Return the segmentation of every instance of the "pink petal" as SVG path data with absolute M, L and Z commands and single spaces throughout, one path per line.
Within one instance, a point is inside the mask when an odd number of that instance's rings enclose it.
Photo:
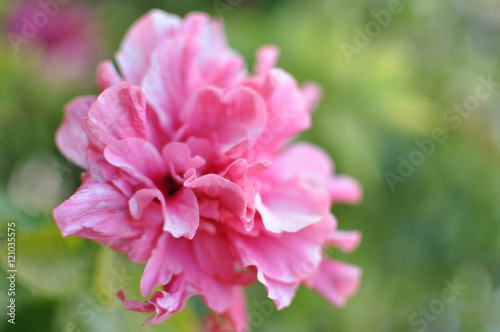
M 239 287 L 235 287 L 233 290 L 233 302 L 229 309 L 222 314 L 212 313 L 205 322 L 203 332 L 246 332 L 248 329 L 248 318 L 245 294 L 243 288 Z
M 304 84 L 303 83 L 302 90 L 304 95 L 306 106 L 307 109 L 311 111 L 315 109 L 316 109 L 318 102 L 321 97 L 323 93 L 322 89 L 319 84 L 318 84 L 314 82 L 308 82 Z
M 265 286 L 268 291 L 268 297 L 274 301 L 278 311 L 290 305 L 295 295 L 300 283 L 298 281 L 294 282 L 287 283 L 274 280 L 271 278 L 267 278 L 259 271 L 258 276 L 259 281 Z
M 175 237 L 185 237 L 192 239 L 195 235 L 200 221 L 198 204 L 197 199 L 191 188 L 183 187 L 172 197 L 166 197 L 167 218 L 165 222 L 163 230 L 171 233 Z
M 155 111 L 162 127 L 172 131 L 177 122 L 177 117 L 187 98 L 194 88 L 199 80 L 199 74 L 195 65 L 195 59 L 200 49 L 199 43 L 194 39 L 187 37 L 178 37 L 166 41 L 157 48 L 152 55 L 151 64 L 146 75 L 141 83 L 147 94 L 149 102 Z
M 233 303 L 228 311 L 227 315 L 232 322 L 234 326 L 236 332 L 243 332 L 247 331 L 247 327 L 248 325 L 247 320 L 248 320 L 246 300 L 244 289 L 240 287 L 235 287 L 233 291 L 234 295 L 233 296 Z
M 268 46 L 263 46 L 258 49 L 257 54 L 257 59 L 256 63 L 254 67 L 254 72 L 260 75 L 266 74 L 268 71 L 276 65 L 280 52 L 279 48 L 275 46 L 270 45 Z
M 258 144 L 257 148 L 269 151 L 275 150 L 280 148 L 292 137 L 298 133 L 310 127 L 311 121 L 311 115 L 307 96 L 303 94 L 294 78 L 283 70 L 274 68 L 269 71 L 266 78 L 259 83 L 261 85 L 255 87 L 265 98 L 266 104 L 269 111 L 267 127 L 258 138 Z
M 156 189 L 140 189 L 132 196 L 128 202 L 128 204 L 131 216 L 137 220 L 141 220 L 143 212 L 147 209 L 152 202 L 156 201 L 160 204 L 163 218 L 163 221 L 167 220 L 167 216 L 166 207 L 164 196 L 160 190 Z
M 186 180 L 184 184 L 187 187 L 192 188 L 197 195 L 202 195 L 205 199 L 218 201 L 226 210 L 231 212 L 239 218 L 243 218 L 245 216 L 247 203 L 247 198 L 245 194 L 238 185 L 216 174 L 208 174 L 197 178 L 193 176 Z
M 196 239 L 193 243 L 194 254 L 199 265 L 208 276 L 229 283 L 227 284 L 233 283 L 238 277 L 234 269 L 234 264 L 236 259 L 233 253 L 230 249 L 232 245 L 227 239 L 217 234 L 211 234 L 208 232 L 199 230 Z
M 154 182 L 163 180 L 166 174 L 166 167 L 160 154 L 152 144 L 142 138 L 131 137 L 111 142 L 104 150 L 104 157 L 110 164 L 120 168 L 144 183 L 151 188 L 155 187 Z
M 97 84 L 101 92 L 119 83 L 123 80 L 118 73 L 113 63 L 109 59 L 101 62 L 98 66 L 97 73 Z
M 269 171 L 262 174 L 270 181 L 283 180 L 295 178 L 297 176 L 323 186 L 325 181 L 332 176 L 334 167 L 333 163 L 329 155 L 322 149 L 310 143 L 297 143 L 292 145 L 278 155 L 274 161 L 273 166 Z
M 58 149 L 71 161 L 82 168 L 86 169 L 86 154 L 88 143 L 86 135 L 82 128 L 82 121 L 87 115 L 92 104 L 96 100 L 96 96 L 89 96 L 85 97 L 77 97 L 65 106 L 65 112 L 62 124 L 58 128 L 56 133 L 55 140 Z
M 146 138 L 146 124 L 145 116 L 146 102 L 144 93 L 141 89 L 132 86 L 127 82 L 122 82 L 102 92 L 90 109 L 88 116 L 82 123 L 83 128 L 90 142 L 98 151 L 102 151 L 106 145 L 114 141 L 130 137 Z
M 327 185 L 328 189 L 331 199 L 332 203 L 357 204 L 361 202 L 363 195 L 362 187 L 359 182 L 355 179 L 349 176 L 341 175 L 336 175 L 333 179 L 329 181 Z
M 98 240 L 102 240 L 133 235 L 132 226 L 132 220 L 128 214 L 127 203 L 127 198 L 124 196 L 111 185 L 104 183 L 100 183 L 91 179 L 87 179 L 74 195 L 53 210 L 54 219 L 61 232 L 64 237 L 75 234 L 83 238 Z
M 152 10 L 132 25 L 121 44 L 120 49 L 116 55 L 117 62 L 122 73 L 125 79 L 136 85 L 140 85 L 149 65 L 151 56 L 153 52 L 160 43 L 167 38 L 176 34 L 180 28 L 181 20 L 178 16 L 159 10 Z
M 182 269 L 182 265 L 174 258 L 173 251 L 175 247 L 175 240 L 167 233 L 163 233 L 158 240 L 156 248 L 154 249 L 150 258 L 145 268 L 140 284 L 140 290 L 143 297 L 148 297 L 153 289 L 154 288 L 159 285 L 165 285 L 170 281 L 173 275 L 181 273 Z M 174 259 L 168 260 L 165 259 L 173 256 Z M 179 251 L 182 248 L 178 247 Z
M 359 245 L 361 241 L 362 236 L 359 231 L 344 231 L 336 230 L 331 232 L 327 239 L 327 243 L 332 246 L 340 249 L 345 252 L 351 252 L 355 250 Z
M 195 38 L 202 45 L 197 61 L 204 84 L 202 85 L 213 85 L 219 87 L 225 87 L 230 85 L 244 74 L 244 60 L 235 52 L 231 50 L 227 44 L 224 30 L 224 26 L 221 20 L 217 19 L 210 19 L 205 13 L 191 13 L 185 16 L 183 27 L 183 32 L 190 36 Z
M 214 134 L 217 136 L 223 150 L 226 151 L 238 144 L 243 140 L 254 138 L 263 130 L 267 121 L 267 117 L 265 105 L 262 99 L 257 93 L 250 89 L 246 88 L 236 88 L 223 95 L 222 91 L 214 88 L 206 87 L 198 90 L 189 100 L 180 115 L 181 121 L 189 124 L 189 134 L 201 137 L 209 137 Z
M 124 292 L 120 289 L 117 294 L 119 299 L 122 301 L 126 309 L 138 312 L 150 312 L 155 311 L 155 306 L 152 304 L 148 302 L 143 302 L 126 299 Z
M 247 224 L 247 230 L 253 229 L 253 220 L 255 213 L 255 190 L 252 183 L 248 178 L 247 175 L 249 171 L 249 165 L 245 159 L 238 159 L 233 162 L 223 176 L 238 185 L 243 191 L 246 194 L 248 203 L 246 208 L 246 212 L 244 220 Z M 253 165 L 258 168 L 257 164 Z
M 332 260 L 326 260 L 321 263 L 320 267 L 316 273 L 311 279 L 307 281 L 307 285 L 315 289 L 334 305 L 339 306 L 344 306 L 348 298 L 354 295 L 359 287 L 362 272 L 359 267 L 344 263 Z
M 298 179 L 276 184 L 271 188 L 269 192 L 263 193 L 262 198 L 258 194 L 256 198 L 256 206 L 262 218 L 265 228 L 269 231 L 274 233 L 289 232 L 295 232 L 306 227 L 322 220 L 328 213 L 330 206 L 327 192 L 321 188 L 312 186 L 306 182 Z
M 320 263 L 322 250 L 321 246 L 317 241 L 316 235 L 313 229 L 304 229 L 303 231 L 292 233 L 284 233 L 277 235 L 262 232 L 256 237 L 250 237 L 243 235 L 234 235 L 233 240 L 241 259 L 245 266 L 256 266 L 265 278 L 289 284 L 298 282 L 302 279 L 310 276 Z
M 171 142 L 164 146 L 161 153 L 164 161 L 166 165 L 172 164 L 174 169 L 177 173 L 182 174 L 191 168 L 198 168 L 205 164 L 205 160 L 199 156 L 191 157 L 191 149 L 187 144 L 179 142 Z

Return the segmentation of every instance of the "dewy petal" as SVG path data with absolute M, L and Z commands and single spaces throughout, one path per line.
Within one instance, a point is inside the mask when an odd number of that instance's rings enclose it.
M 101 62 L 98 66 L 97 73 L 96 72 L 97 80 L 97 84 L 101 92 L 105 90 L 110 87 L 119 83 L 123 80 L 118 73 L 113 63 L 109 59 Z
M 338 175 L 334 177 L 334 178 L 327 182 L 327 188 L 329 192 L 331 199 L 332 203 L 357 204 L 361 202 L 363 195 L 363 191 L 361 186 L 359 182 L 355 179 L 349 176 L 343 175 Z
M 344 306 L 348 298 L 349 298 L 356 292 L 359 287 L 362 272 L 360 268 L 356 266 L 332 260 L 324 260 L 321 264 L 314 276 L 306 282 L 306 285 L 315 289 L 334 305 L 339 306 Z
M 130 137 L 146 138 L 146 102 L 144 93 L 141 89 L 132 86 L 127 82 L 122 82 L 102 92 L 90 109 L 88 116 L 82 123 L 83 128 L 88 137 L 89 143 L 95 147 L 98 151 L 102 151 L 106 145 L 114 141 Z
M 167 216 L 163 230 L 171 233 L 175 237 L 185 237 L 192 239 L 195 235 L 200 222 L 199 209 L 197 199 L 191 188 L 183 187 L 172 197 L 168 197 L 166 200 Z
M 176 15 L 170 14 L 160 10 L 152 10 L 145 15 L 132 25 L 121 44 L 120 49 L 115 56 L 120 69 L 125 79 L 136 85 L 140 85 L 147 71 L 152 53 L 162 41 L 178 33 L 181 25 L 181 19 Z
M 62 124 L 58 127 L 55 137 L 56 144 L 59 150 L 71 161 L 82 168 L 86 169 L 86 154 L 88 143 L 86 135 L 82 128 L 82 121 L 87 115 L 92 104 L 96 100 L 96 96 L 87 96 L 85 97 L 77 97 L 65 106 L 65 112 Z
M 272 189 L 263 196 L 256 195 L 256 207 L 262 217 L 265 228 L 269 231 L 274 233 L 289 232 L 295 232 L 320 221 L 327 215 L 330 206 L 327 192 L 323 189 L 319 187 L 314 187 L 304 181 L 296 179 L 274 185 Z
M 112 142 L 104 148 L 104 157 L 110 164 L 122 169 L 139 180 L 143 182 L 151 188 L 154 188 L 154 181 L 161 181 L 166 174 L 167 170 L 161 155 L 153 145 L 144 139 L 133 137 L 123 139 Z
M 87 179 L 73 196 L 54 209 L 53 213 L 56 223 L 64 237 L 75 234 L 83 238 L 98 240 L 112 239 L 118 237 L 125 237 L 132 234 L 131 220 L 127 207 L 127 198 L 112 186 L 105 183 L 100 183 L 92 179 Z

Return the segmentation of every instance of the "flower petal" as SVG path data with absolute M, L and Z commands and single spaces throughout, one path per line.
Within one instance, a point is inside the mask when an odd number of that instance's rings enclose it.
M 144 93 L 141 89 L 132 86 L 127 82 L 122 82 L 102 92 L 90 109 L 88 116 L 82 123 L 83 130 L 87 135 L 90 144 L 94 146 L 98 151 L 102 151 L 106 145 L 114 141 L 130 137 L 146 138 L 146 102 Z
M 199 156 L 191 157 L 191 149 L 187 144 L 179 142 L 171 142 L 164 146 L 161 153 L 164 161 L 166 165 L 172 164 L 177 174 L 182 174 L 191 168 L 199 168 L 205 164 L 205 160 Z
M 155 187 L 154 183 L 163 179 L 167 172 L 164 162 L 160 154 L 154 146 L 144 139 L 133 137 L 122 139 L 110 143 L 104 150 L 104 157 L 110 164 L 120 168 L 144 183 L 151 188 Z
M 141 83 L 147 94 L 149 103 L 151 104 L 157 115 L 161 126 L 167 130 L 172 131 L 177 124 L 177 116 L 190 93 L 195 89 L 196 85 L 199 81 L 199 73 L 195 65 L 195 59 L 200 49 L 199 43 L 194 39 L 190 37 L 177 37 L 166 41 L 157 48 L 152 55 L 151 64 Z
M 86 153 L 88 145 L 87 137 L 82 127 L 82 121 L 87 115 L 96 98 L 95 96 L 88 96 L 84 97 L 77 97 L 65 106 L 65 112 L 62 124 L 58 127 L 55 137 L 56 144 L 59 150 L 71 161 L 82 168 L 86 169 Z
M 97 85 L 101 92 L 123 81 L 123 80 L 117 71 L 112 61 L 106 60 L 99 63 L 96 74 L 97 78 Z
M 329 234 L 327 241 L 328 244 L 341 250 L 348 253 L 353 251 L 359 246 L 362 237 L 361 232 L 357 231 L 347 231 L 335 230 Z
M 262 218 L 265 228 L 269 231 L 274 233 L 289 232 L 295 232 L 320 221 L 327 215 L 330 207 L 328 194 L 323 188 L 315 187 L 299 179 L 298 179 L 274 185 L 268 192 L 256 196 L 256 206 Z
M 64 237 L 75 234 L 81 237 L 89 239 L 100 240 L 112 239 L 129 235 L 133 235 L 132 226 L 132 221 L 128 213 L 127 204 L 127 198 L 112 186 L 105 183 L 100 183 L 92 179 L 87 179 L 73 196 L 54 209 L 53 213 L 56 223 Z
M 276 65 L 280 52 L 279 48 L 275 46 L 271 45 L 267 45 L 259 48 L 257 52 L 257 59 L 256 63 L 254 67 L 254 72 L 260 75 L 266 74 L 268 71 Z
M 197 199 L 191 188 L 183 187 L 172 197 L 166 197 L 167 218 L 165 222 L 163 230 L 171 233 L 175 237 L 186 237 L 190 239 L 194 237 L 200 221 L 198 204 Z
M 116 55 L 117 62 L 122 73 L 125 79 L 138 86 L 142 81 L 143 77 L 146 72 L 149 65 L 152 53 L 163 40 L 177 33 L 181 25 L 181 19 L 176 15 L 170 14 L 160 10 L 152 10 L 132 25 L 121 44 L 120 49 Z
M 360 268 L 356 266 L 332 260 L 324 260 L 321 264 L 315 275 L 305 283 L 310 287 L 315 289 L 334 305 L 339 306 L 344 306 L 348 298 L 350 298 L 358 289 L 362 272 Z
M 231 212 L 239 218 L 244 218 L 246 213 L 247 197 L 239 186 L 219 175 L 213 174 L 207 174 L 198 178 L 194 175 L 186 180 L 184 183 L 185 186 L 193 189 L 196 194 L 203 196 L 202 200 L 209 200 L 207 201 L 215 200 L 219 202 L 222 207 Z
M 331 199 L 332 203 L 357 204 L 361 202 L 363 195 L 363 191 L 361 186 L 359 182 L 355 179 L 349 176 L 343 175 L 338 175 L 334 177 L 334 178 L 327 182 L 327 188 L 329 192 Z

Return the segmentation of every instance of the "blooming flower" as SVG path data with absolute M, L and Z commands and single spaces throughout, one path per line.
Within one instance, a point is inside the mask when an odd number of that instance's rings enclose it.
M 299 87 L 293 77 L 275 66 L 279 51 L 270 45 L 259 50 L 254 75 L 247 73 L 242 57 L 227 46 L 221 23 L 201 13 L 189 13 L 185 19 L 154 9 L 133 25 L 126 35 L 116 56 L 120 75 L 109 60 L 98 67 L 99 96 L 78 97 L 67 105 L 63 122 L 56 133 L 56 145 L 72 161 L 86 170 L 82 177 L 83 184 L 74 195 L 54 210 L 54 218 L 63 236 L 75 235 L 96 241 L 128 255 L 133 262 L 146 263 L 140 286 L 142 296 L 151 298 L 143 302 L 126 299 L 122 291 L 119 296 L 129 310 L 155 313 L 147 322 L 157 323 L 182 310 L 188 297 L 199 294 L 214 313 L 207 321 L 207 330 L 245 331 L 247 327 L 244 287 L 256 280 L 263 284 L 279 309 L 289 306 L 300 284 L 316 289 L 335 305 L 342 306 L 358 287 L 361 272 L 358 267 L 325 258 L 324 248 L 334 247 L 344 251 L 353 251 L 360 241 L 360 233 L 338 231 L 336 220 L 330 212 L 331 203 L 357 203 L 361 198 L 361 188 L 353 178 L 334 174 L 332 161 L 324 151 L 312 144 L 291 142 L 294 136 L 310 126 L 311 113 L 320 94 L 319 88 L 311 83 Z

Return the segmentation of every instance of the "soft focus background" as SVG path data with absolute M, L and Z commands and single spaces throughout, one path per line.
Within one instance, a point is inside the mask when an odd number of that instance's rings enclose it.
M 264 288 L 256 284 L 247 291 L 252 331 L 370 331 L 500 332 L 500 84 L 491 83 L 480 89 L 484 81 L 500 81 L 498 62 L 500 55 L 500 2 L 496 0 L 352 0 L 348 1 L 302 0 L 213 0 L 155 1 L 151 0 L 61 1 L 57 12 L 35 33 L 24 25 L 23 17 L 31 17 L 41 10 L 39 2 L 0 1 L 0 6 L 1 27 L 0 46 L 0 243 L 0 283 L 1 331 L 13 330 L 4 313 L 7 304 L 6 249 L 7 221 L 16 220 L 18 262 L 16 331 L 87 331 L 92 332 L 137 331 L 197 331 L 206 309 L 198 299 L 190 300 L 185 311 L 158 326 L 139 327 L 148 316 L 125 311 L 113 292 L 119 287 L 136 297 L 142 266 L 134 266 L 122 256 L 91 242 L 72 237 L 63 240 L 52 219 L 51 210 L 78 188 L 80 170 L 64 159 L 54 146 L 53 135 L 61 120 L 63 105 L 75 96 L 96 93 L 93 70 L 100 59 L 111 58 L 127 28 L 150 8 L 159 8 L 181 15 L 196 9 L 224 18 L 230 44 L 253 65 L 255 48 L 263 44 L 276 44 L 283 50 L 279 65 L 300 80 L 318 80 L 326 93 L 314 118 L 312 129 L 300 138 L 320 144 L 335 158 L 338 172 L 352 174 L 364 184 L 365 200 L 359 207 L 334 206 L 341 229 L 361 229 L 364 241 L 354 254 L 330 253 L 364 268 L 363 283 L 358 293 L 345 308 L 335 308 L 311 290 L 301 288 L 291 307 L 279 312 L 266 301 Z M 460 286 L 444 293 L 455 298 L 443 303 L 442 292 L 456 282 Z M 439 142 L 432 141 L 433 132 L 443 130 Z M 9 40 L 9 31 L 28 38 Z M 455 111 L 465 104 L 465 111 Z

